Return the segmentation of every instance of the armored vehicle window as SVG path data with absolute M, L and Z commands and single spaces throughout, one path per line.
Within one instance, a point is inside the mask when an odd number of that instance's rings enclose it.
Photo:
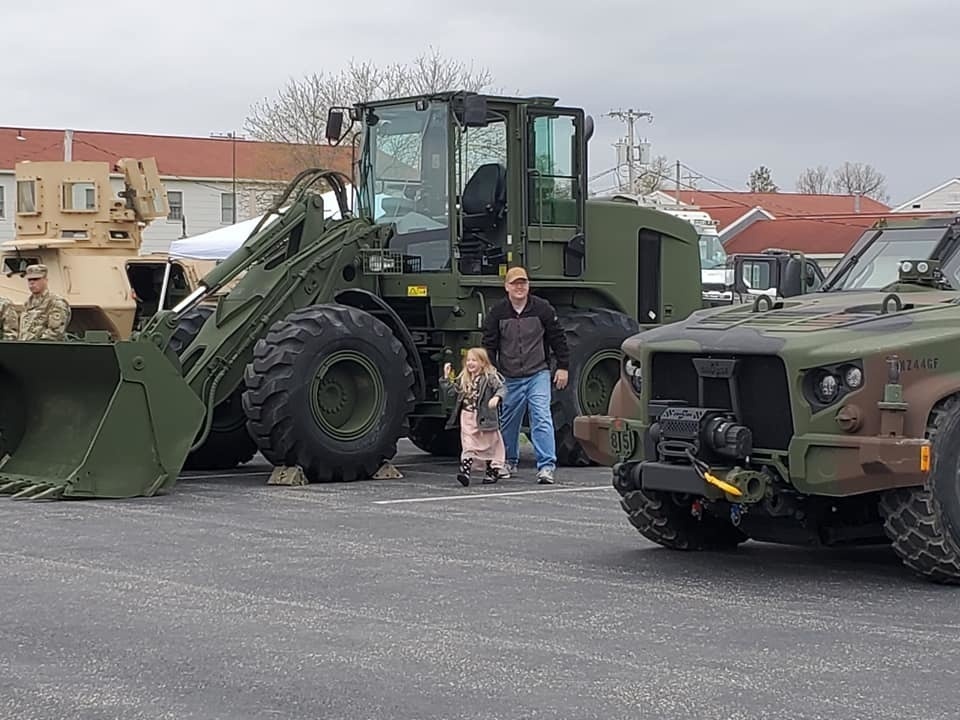
M 5 273 L 10 273 L 14 274 L 24 272 L 27 267 L 32 264 L 40 264 L 40 258 L 23 256 L 9 256 L 3 258 L 3 269 Z
M 37 212 L 36 191 L 36 180 L 17 180 L 17 214 L 32 214 Z
M 851 267 L 837 269 L 840 274 L 839 280 L 832 285 L 831 290 L 881 289 L 897 281 L 899 276 L 899 263 L 906 259 L 928 258 L 944 235 L 944 228 L 898 228 L 885 230 L 880 236 L 865 248 L 855 264 Z
M 78 182 L 64 182 L 62 185 L 62 210 L 66 211 L 81 212 L 95 212 L 97 209 L 97 198 L 96 187 L 93 182 L 83 181 Z

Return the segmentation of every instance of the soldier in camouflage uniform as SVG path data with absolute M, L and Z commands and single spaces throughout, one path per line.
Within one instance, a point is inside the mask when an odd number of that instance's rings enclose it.
M 67 327 L 71 317 L 71 309 L 65 299 L 49 291 L 47 285 L 47 268 L 43 265 L 31 265 L 26 268 L 25 274 L 31 295 L 25 302 L 19 325 L 19 340 L 25 341 L 42 340 L 65 340 Z
M 19 336 L 19 314 L 13 302 L 5 297 L 0 297 L 0 324 L 2 324 L 2 340 L 17 340 Z

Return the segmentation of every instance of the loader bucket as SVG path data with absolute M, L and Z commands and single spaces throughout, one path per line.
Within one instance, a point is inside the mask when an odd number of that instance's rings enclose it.
M 177 367 L 146 339 L 120 342 L 0 342 L 0 458 L 0 493 L 18 499 L 123 498 L 154 495 L 173 486 L 204 419 L 204 406 L 182 378 Z

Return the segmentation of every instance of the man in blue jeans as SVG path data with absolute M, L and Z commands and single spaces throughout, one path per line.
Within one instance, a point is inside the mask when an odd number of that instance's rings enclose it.
M 551 382 L 549 360 L 551 350 L 556 359 L 556 371 L 552 380 L 559 390 L 567 385 L 569 354 L 565 335 L 554 308 L 547 300 L 530 294 L 528 274 L 522 267 L 513 267 L 506 273 L 505 286 L 507 297 L 491 306 L 484 321 L 482 343 L 505 380 L 507 393 L 502 405 L 502 431 L 506 452 L 506 477 L 516 471 L 519 458 L 519 441 L 520 427 L 525 410 L 529 411 L 531 438 L 537 458 L 537 477 L 540 484 L 553 484 L 556 465 L 555 434 L 551 410 Z

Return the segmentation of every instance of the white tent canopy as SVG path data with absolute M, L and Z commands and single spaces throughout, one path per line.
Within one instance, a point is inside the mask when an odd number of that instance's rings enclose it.
M 246 240 L 263 216 L 259 215 L 222 228 L 174 241 L 170 244 L 169 253 L 171 257 L 210 260 L 223 260 L 240 247 Z M 340 218 L 339 206 L 334 193 L 330 191 L 322 195 L 324 204 L 324 214 L 326 218 Z M 346 189 L 352 210 L 353 198 L 352 187 L 348 185 Z M 279 214 L 273 213 L 264 227 L 277 218 Z

